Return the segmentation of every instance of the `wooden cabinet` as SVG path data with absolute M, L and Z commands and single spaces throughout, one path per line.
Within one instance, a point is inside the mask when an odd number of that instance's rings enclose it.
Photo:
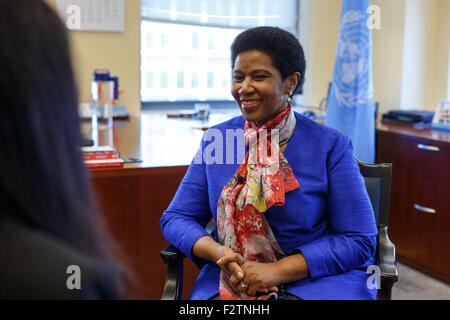
M 126 298 L 131 299 L 146 299 L 159 300 L 162 296 L 167 269 L 160 257 L 159 251 L 169 245 L 161 233 L 159 221 L 162 213 L 167 207 L 175 193 L 187 169 L 186 165 L 172 167 L 138 168 L 128 168 L 92 171 L 91 175 L 100 205 L 112 234 L 116 241 L 122 253 L 124 262 L 130 270 L 134 278 L 130 285 L 129 291 Z M 189 259 L 185 259 L 185 270 L 183 298 L 187 299 L 199 271 Z
M 389 162 L 393 163 L 389 234 L 396 247 L 398 260 L 410 265 L 431 275 L 450 283 L 450 256 L 449 252 L 450 238 L 450 132 L 427 129 L 415 129 L 409 126 L 378 123 L 376 132 L 377 140 L 377 162 Z

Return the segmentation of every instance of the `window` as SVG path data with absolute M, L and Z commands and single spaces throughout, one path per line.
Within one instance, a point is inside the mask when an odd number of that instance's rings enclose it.
M 166 33 L 162 33 L 160 36 L 161 40 L 161 48 L 167 48 L 168 46 L 168 35 Z
M 208 71 L 207 76 L 207 88 L 210 88 L 208 89 L 215 87 L 213 86 L 214 82 L 214 72 L 212 71 Z
M 178 71 L 177 84 L 177 88 L 183 88 L 184 86 L 184 72 L 182 71 Z
M 160 74 L 160 88 L 168 88 L 168 72 L 166 71 L 161 71 Z
M 230 47 L 233 40 L 239 33 L 248 28 L 261 25 L 276 25 L 289 31 L 296 33 L 298 5 L 296 0 L 141 0 L 141 73 L 142 77 L 141 86 L 141 99 L 143 103 L 155 102 L 198 101 L 233 101 L 230 91 L 231 82 Z
M 150 32 L 145 34 L 146 41 L 145 46 L 147 48 L 152 48 L 153 46 L 153 34 Z
M 153 72 L 149 71 L 147 72 L 146 73 L 146 81 L 145 86 L 149 88 L 152 88 L 153 86 Z
M 192 72 L 191 77 L 191 88 L 198 88 L 198 72 Z
M 192 34 L 192 49 L 199 49 L 199 33 L 194 31 Z
M 152 86 L 141 86 L 141 98 L 143 102 L 154 101 L 188 101 L 211 100 L 233 100 L 228 90 L 216 85 L 217 79 L 225 78 L 227 82 L 231 83 L 230 60 L 229 47 L 232 41 L 242 30 L 238 29 L 194 26 L 159 22 L 143 21 L 141 27 L 145 38 L 159 39 L 162 41 L 153 41 L 154 47 L 141 47 L 141 73 L 152 72 L 161 79 L 159 84 L 155 81 Z M 152 34 L 151 38 L 148 34 Z

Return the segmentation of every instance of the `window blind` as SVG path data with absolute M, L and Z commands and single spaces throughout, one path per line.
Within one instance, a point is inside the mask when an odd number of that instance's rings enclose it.
M 182 24 L 201 25 L 225 28 L 232 28 L 245 29 L 258 26 L 276 26 L 282 28 L 291 32 L 296 33 L 296 29 L 298 12 L 298 0 L 141 0 L 141 19 Z

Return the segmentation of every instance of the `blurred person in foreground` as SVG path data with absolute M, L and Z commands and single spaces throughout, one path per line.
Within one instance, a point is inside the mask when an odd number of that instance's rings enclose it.
M 53 10 L 41 0 L 0 0 L 0 299 L 116 299 L 124 296 L 128 277 L 125 266 L 120 262 L 119 255 L 101 215 L 97 210 L 92 187 L 82 160 L 81 149 L 81 139 L 77 109 L 77 93 L 71 64 L 69 47 L 65 27 Z

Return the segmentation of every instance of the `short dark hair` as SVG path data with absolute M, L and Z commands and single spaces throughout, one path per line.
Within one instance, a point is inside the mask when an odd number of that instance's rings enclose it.
M 98 210 L 90 179 L 82 161 L 80 128 L 77 110 L 78 101 L 74 76 L 71 64 L 69 44 L 64 24 L 53 10 L 43 0 L 0 0 L 0 222 L 4 219 L 13 220 L 54 237 L 71 246 L 78 249 L 91 256 L 109 262 L 112 268 L 122 268 L 114 252 L 114 243 Z
M 289 32 L 277 27 L 264 26 L 248 29 L 239 34 L 235 39 L 231 47 L 231 60 L 233 69 L 237 55 L 245 51 L 254 50 L 258 50 L 263 52 L 270 56 L 273 64 L 279 71 L 283 80 L 284 80 L 290 75 L 295 72 L 300 72 L 300 79 L 294 92 L 301 94 L 305 76 L 306 63 L 303 49 L 297 38 Z

